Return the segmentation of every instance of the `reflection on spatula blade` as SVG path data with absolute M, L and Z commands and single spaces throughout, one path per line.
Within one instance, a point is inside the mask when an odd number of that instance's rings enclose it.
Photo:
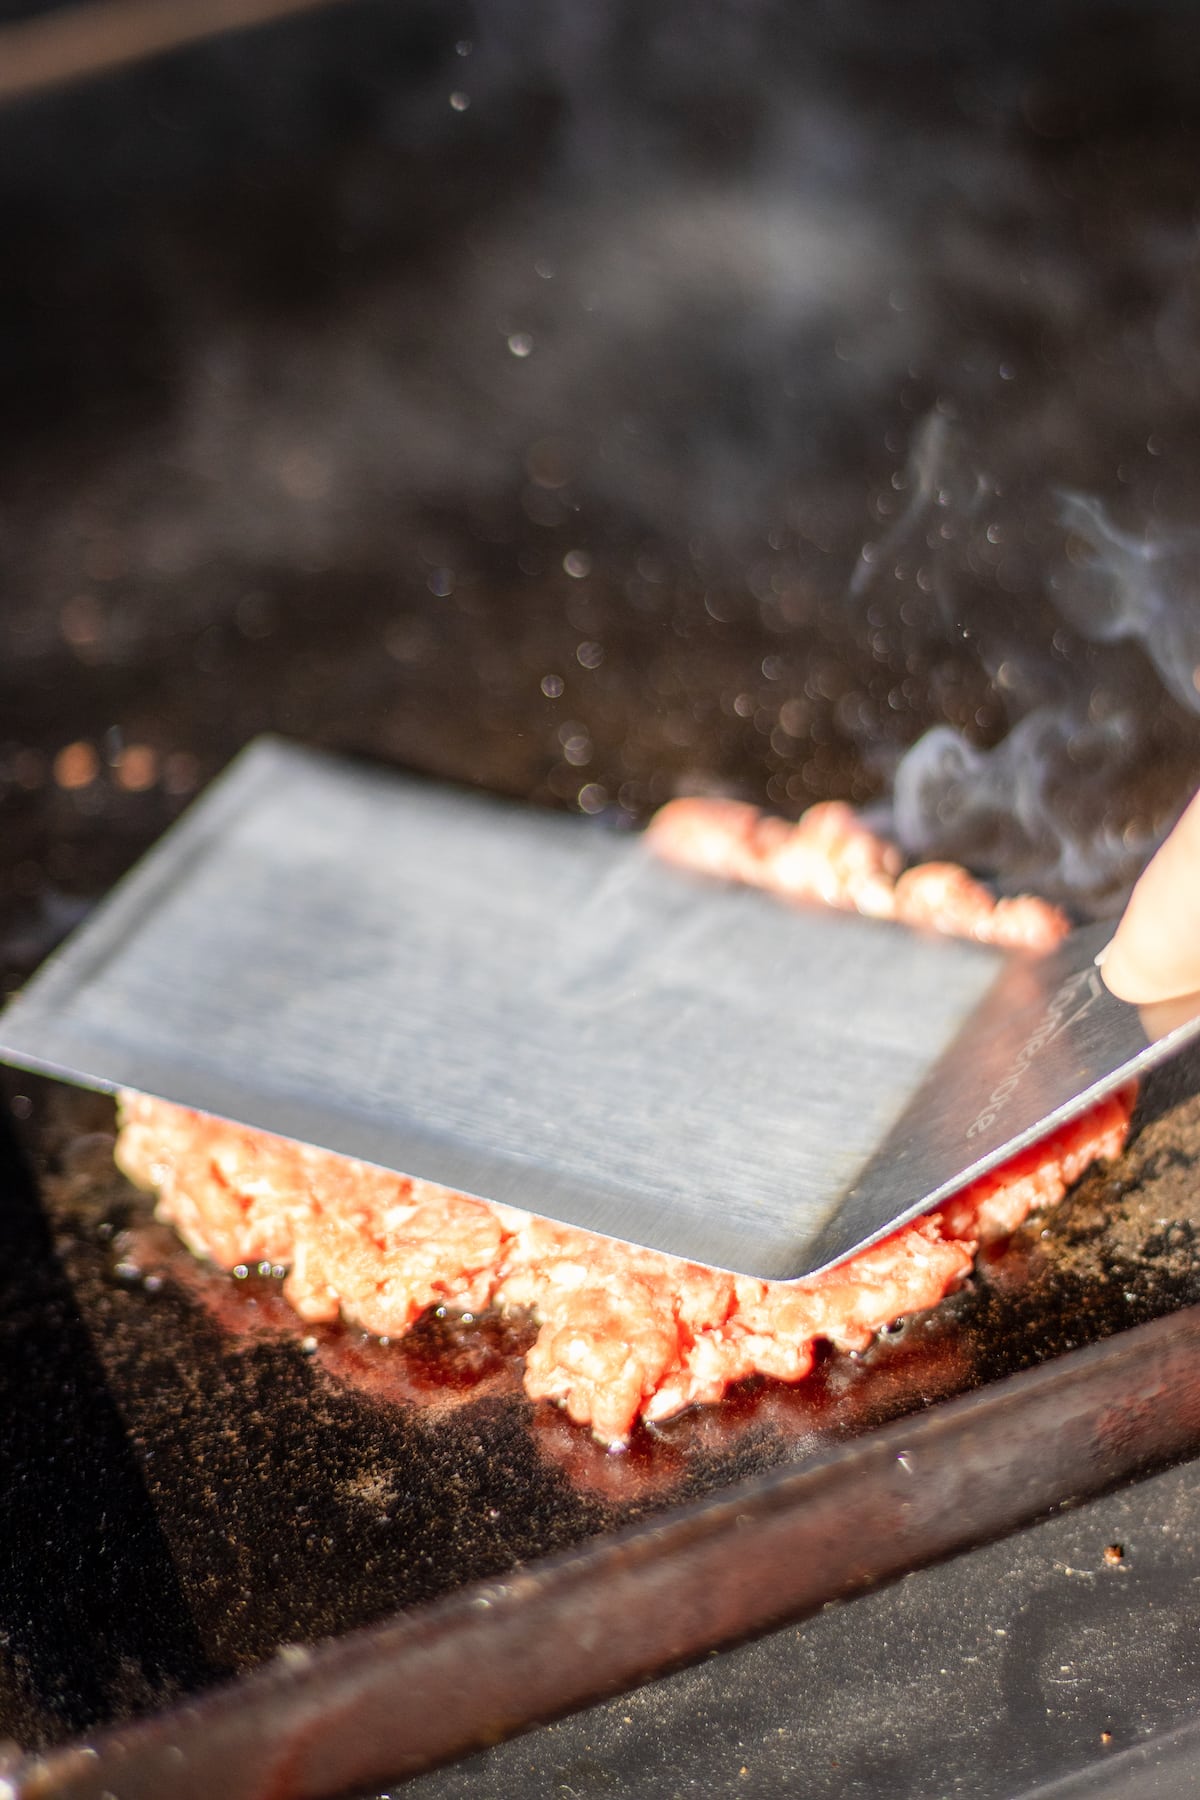
M 1056 953 L 1035 959 L 817 907 L 797 907 L 660 864 L 639 840 L 567 818 L 360 767 L 266 740 L 251 746 L 39 973 L 0 1020 L 0 1057 L 94 1087 L 128 1087 L 674 1255 L 762 1277 L 791 1280 L 841 1258 L 932 1204 L 1185 1041 L 1195 1022 L 1150 1045 L 1134 1010 L 1110 998 L 1092 964 L 1106 928 L 1077 933 Z

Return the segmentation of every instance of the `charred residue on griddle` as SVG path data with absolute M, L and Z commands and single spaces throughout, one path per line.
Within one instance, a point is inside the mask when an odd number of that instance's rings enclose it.
M 811 799 L 883 796 L 901 753 L 940 723 L 978 783 L 907 780 L 917 834 L 1004 877 L 1120 884 L 1200 769 L 1188 647 L 1199 461 L 1194 58 L 1183 12 L 1126 8 L 1097 36 L 1091 9 L 935 8 L 937 30 L 882 29 L 862 7 L 792 11 L 782 34 L 737 9 L 597 10 L 546 30 L 537 9 L 478 10 L 465 68 L 456 11 L 349 5 L 5 110 L 5 488 L 0 676 L 0 976 L 17 982 L 252 734 L 268 729 L 625 824 L 685 786 L 731 791 L 793 814 Z M 105 1502 L 127 1491 L 121 1420 L 175 1566 L 188 1624 L 230 1668 L 495 1572 L 1199 1297 L 1191 1260 L 1200 1124 L 1186 1092 L 1154 1113 L 1123 1163 L 1023 1230 L 948 1302 L 852 1358 L 828 1354 L 797 1388 L 758 1380 L 609 1454 L 559 1413 L 520 1394 L 521 1325 L 426 1320 L 403 1346 L 295 1321 L 269 1275 L 235 1281 L 193 1263 L 110 1168 L 111 1110 L 19 1078 L 43 1166 L 42 1329 L 69 1315 L 104 1418 Z M 1170 605 L 1104 643 L 1078 615 L 1098 547 Z M 74 1700 L 49 1667 L 19 1672 L 30 1737 L 70 1731 L 108 1633 L 75 1634 Z M 51 1441 L 29 1518 L 55 1517 L 63 1399 L 39 1377 L 17 1394 L 13 1426 Z M 133 1678 L 89 1697 L 117 1713 L 149 1702 Z M 184 1642 L 173 1680 L 194 1685 L 219 1666 Z M 1039 716 L 1049 735 L 1019 766 L 1003 747 Z M 1092 497 L 1067 530 L 1056 492 L 1066 486 Z M 155 779 L 130 786 L 126 753 L 141 744 Z M 1036 828 L 1013 832 L 1016 777 Z M 1186 639 L 1164 685 L 1171 626 Z
M 70 1263 L 75 1224 L 62 1233 L 40 1198 L 27 1161 L 16 1150 L 6 1121 L 0 1120 L 0 1379 L 4 1394 L 4 1454 L 0 1478 L 6 1552 L 0 1572 L 0 1733 L 33 1748 L 121 1715 L 166 1703 L 228 1674 L 228 1665 L 210 1654 L 194 1628 L 158 1506 L 127 1434 L 127 1423 L 96 1343 L 93 1311 Z M 21 1091 L 42 1098 L 41 1086 L 21 1077 Z M 0 1094 L 0 1106 L 12 1093 L 11 1082 Z
M 1143 1121 L 1118 1165 L 1092 1171 L 1056 1209 L 1030 1219 L 1008 1243 L 984 1254 L 969 1289 L 940 1309 L 971 1337 L 979 1379 L 989 1379 L 1101 1338 L 1200 1299 L 1200 1262 L 1193 1251 L 1200 1234 L 1200 1098 L 1194 1095 Z
M 20 1078 L 35 1102 L 27 1133 L 42 1158 L 44 1203 L 56 1251 L 131 1441 L 203 1654 L 214 1667 L 242 1668 L 267 1658 L 283 1643 L 322 1638 L 588 1539 L 664 1507 L 705 1496 L 770 1467 L 801 1462 L 823 1448 L 1200 1297 L 1200 1272 L 1189 1254 L 1199 1210 L 1193 1174 L 1200 1156 L 1200 1097 L 1180 1097 L 1180 1071 L 1161 1105 L 1150 1083 L 1140 1132 L 1119 1166 L 1093 1172 L 1058 1209 L 1029 1221 L 1008 1245 L 986 1254 L 965 1287 L 933 1312 L 908 1319 L 856 1358 L 824 1350 L 810 1378 L 794 1386 L 757 1378 L 661 1427 L 639 1429 L 625 1453 L 612 1455 L 550 1405 L 531 1406 L 520 1389 L 521 1357 L 532 1327 L 489 1314 L 469 1323 L 428 1313 L 404 1341 L 384 1345 L 343 1324 L 308 1328 L 286 1306 L 277 1277 L 251 1270 L 240 1280 L 197 1263 L 111 1166 L 111 1102 Z
M 506 1397 L 470 1398 L 481 1348 L 467 1352 L 475 1366 L 458 1372 L 469 1393 L 461 1405 L 421 1404 L 410 1381 L 401 1398 L 357 1379 L 354 1358 L 407 1364 L 403 1346 L 363 1345 L 359 1333 L 328 1327 L 329 1339 L 345 1338 L 352 1358 L 327 1365 L 301 1347 L 305 1329 L 277 1298 L 277 1282 L 255 1275 L 242 1281 L 192 1263 L 185 1250 L 148 1221 L 148 1205 L 110 1167 L 102 1176 L 93 1164 L 101 1146 L 88 1143 L 81 1156 L 90 1178 L 76 1179 L 69 1153 L 43 1181 L 58 1256 L 77 1296 L 168 1541 L 193 1622 L 209 1656 L 235 1668 L 270 1656 L 280 1643 L 324 1637 L 591 1535 L 605 1523 L 603 1508 L 573 1490 L 541 1460 L 525 1426 L 529 1409 L 510 1380 Z M 428 1391 L 434 1394 L 438 1345 L 448 1350 L 452 1388 L 458 1352 L 442 1322 L 431 1320 L 418 1332 L 413 1356 L 428 1365 Z M 499 1321 L 482 1329 L 492 1358 L 512 1358 L 514 1334 Z M 119 1278 L 115 1265 L 128 1259 L 156 1283 Z M 231 1330 L 227 1301 L 242 1316 Z

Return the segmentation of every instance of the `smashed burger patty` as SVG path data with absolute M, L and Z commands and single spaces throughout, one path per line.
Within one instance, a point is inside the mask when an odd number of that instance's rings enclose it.
M 285 1296 L 306 1321 L 345 1319 L 383 1337 L 399 1336 L 430 1306 L 472 1315 L 490 1306 L 531 1313 L 540 1328 L 526 1359 L 524 1383 L 530 1398 L 554 1400 L 605 1444 L 623 1445 L 637 1420 L 662 1421 L 692 1405 L 717 1402 L 731 1384 L 756 1373 L 796 1382 L 810 1371 L 818 1342 L 861 1351 L 885 1325 L 935 1305 L 966 1276 L 980 1243 L 1010 1234 L 1032 1210 L 1056 1203 L 1093 1161 L 1117 1157 L 1127 1136 L 1134 1091 L 1127 1088 L 908 1226 L 829 1271 L 789 1284 L 735 1276 L 618 1242 L 141 1095 L 122 1094 L 116 1160 L 129 1179 L 157 1194 L 157 1210 L 195 1252 L 226 1269 L 262 1262 L 286 1266 Z M 924 864 L 902 873 L 898 852 L 837 802 L 813 807 L 794 826 L 729 800 L 679 800 L 665 807 L 648 828 L 648 841 L 659 853 L 697 870 L 763 887 L 785 899 L 813 900 L 1009 946 L 1051 947 L 1068 929 L 1060 911 L 1032 897 L 1000 901 L 954 864 Z

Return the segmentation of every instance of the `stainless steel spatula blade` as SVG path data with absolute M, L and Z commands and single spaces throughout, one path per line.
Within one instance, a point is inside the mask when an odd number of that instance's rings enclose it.
M 795 907 L 664 865 L 634 836 L 262 741 L 248 749 L 53 958 L 0 1018 L 0 1057 L 93 1087 L 141 1091 L 637 1244 L 762 1278 L 796 1279 L 885 1234 L 1183 1043 L 1200 1021 L 1150 1044 L 1134 1010 L 1110 998 L 1092 964 L 1105 928 L 1075 934 L 1058 953 L 1035 959 L 816 907 Z

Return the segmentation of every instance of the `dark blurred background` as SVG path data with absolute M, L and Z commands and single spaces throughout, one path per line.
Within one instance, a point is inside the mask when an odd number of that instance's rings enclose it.
M 913 853 L 960 855 L 1010 887 L 1033 882 L 1085 912 L 1110 910 L 1200 774 L 1200 278 L 1200 34 L 1191 5 L 1054 0 L 1035 9 L 954 3 L 571 0 L 345 0 L 4 102 L 0 114 L 0 896 L 9 979 L 15 980 L 243 742 L 263 728 L 628 824 L 680 790 L 731 791 L 790 813 L 829 795 L 870 803 Z M 9 3 L 0 28 L 0 68 L 19 89 L 20 47 L 51 15 Z

